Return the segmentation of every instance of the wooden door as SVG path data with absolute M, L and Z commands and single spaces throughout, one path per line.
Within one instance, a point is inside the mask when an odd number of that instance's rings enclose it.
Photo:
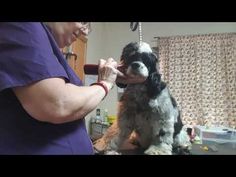
M 79 78 L 83 81 L 84 81 L 84 72 L 83 67 L 86 62 L 86 58 L 87 44 L 87 39 L 85 36 L 81 35 L 70 47 L 67 47 L 63 49 L 63 53 L 65 54 L 68 63 L 75 72 Z

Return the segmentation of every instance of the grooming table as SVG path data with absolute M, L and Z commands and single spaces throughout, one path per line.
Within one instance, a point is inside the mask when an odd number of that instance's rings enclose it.
M 204 150 L 204 148 L 202 147 L 210 147 L 210 145 L 200 144 L 193 144 L 191 152 L 192 155 L 236 155 L 236 148 L 234 148 L 230 145 L 226 144 L 217 144 L 213 145 L 217 148 L 217 151 L 215 152 L 213 151 L 209 148 L 209 150 L 208 151 Z

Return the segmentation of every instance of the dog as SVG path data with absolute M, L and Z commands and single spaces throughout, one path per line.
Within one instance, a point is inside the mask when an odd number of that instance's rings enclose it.
M 161 75 L 158 68 L 158 57 L 152 50 L 148 44 L 144 42 L 140 43 L 132 42 L 125 46 L 123 49 L 121 57 L 121 61 L 126 68 L 124 73 L 133 77 L 142 77 L 145 81 L 142 83 L 130 84 L 126 85 L 117 83 L 117 87 L 125 88 L 122 96 L 119 102 L 118 118 L 107 131 L 102 138 L 94 142 L 94 147 L 96 152 L 106 154 L 120 154 L 119 151 L 121 149 L 122 145 L 130 136 L 133 132 L 137 134 L 138 139 L 136 143 L 144 150 L 144 154 L 151 155 L 187 154 L 191 148 L 191 145 L 189 137 L 183 126 L 181 119 L 180 112 L 177 106 L 177 103 L 170 93 L 170 92 L 165 82 L 161 80 Z

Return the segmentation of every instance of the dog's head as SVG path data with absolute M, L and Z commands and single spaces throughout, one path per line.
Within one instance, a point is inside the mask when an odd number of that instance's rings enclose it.
M 141 77 L 145 79 L 146 81 L 144 82 L 150 82 L 154 83 L 160 82 L 161 76 L 159 73 L 158 68 L 158 58 L 156 53 L 152 51 L 151 47 L 147 43 L 143 42 L 140 44 L 136 42 L 132 42 L 125 46 L 123 49 L 121 57 L 121 61 L 122 63 L 125 67 L 124 71 L 126 75 L 134 77 Z M 126 85 L 117 83 L 118 86 L 123 88 L 127 86 Z
M 139 45 L 138 43 L 134 42 L 132 43 L 130 43 L 124 47 L 121 57 L 121 61 L 126 67 L 125 74 L 134 77 L 142 77 L 146 78 L 152 73 L 157 71 L 156 65 L 158 61 L 158 59 L 150 47 L 149 44 L 143 42 Z

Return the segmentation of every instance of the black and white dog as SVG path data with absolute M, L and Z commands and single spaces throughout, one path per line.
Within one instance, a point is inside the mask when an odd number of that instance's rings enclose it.
M 136 43 L 131 43 L 124 47 L 121 58 L 121 60 L 126 68 L 125 73 L 133 77 L 140 77 L 145 78 L 143 83 L 132 84 L 124 85 L 117 83 L 118 87 L 126 87 L 124 92 L 120 100 L 117 122 L 113 124 L 102 138 L 95 142 L 94 146 L 97 151 L 103 151 L 107 154 L 116 154 L 113 152 L 118 152 L 123 142 L 128 139 L 132 132 L 135 132 L 138 136 L 138 144 L 144 149 L 144 153 L 150 155 L 172 155 L 174 150 L 189 150 L 191 145 L 187 131 L 183 130 L 183 125 L 180 117 L 180 113 L 175 100 L 171 95 L 166 85 L 166 83 L 161 80 L 161 75 L 157 67 L 158 59 L 148 44 L 144 42 L 140 44 Z

